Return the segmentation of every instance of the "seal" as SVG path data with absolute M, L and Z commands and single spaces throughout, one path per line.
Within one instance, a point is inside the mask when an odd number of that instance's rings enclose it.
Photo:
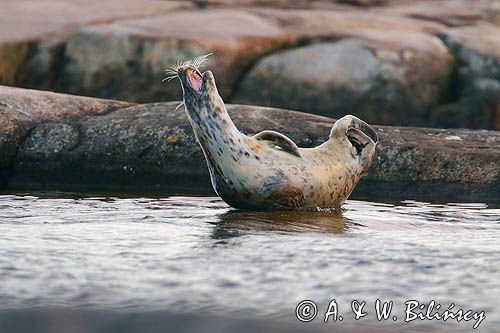
M 377 133 L 365 122 L 352 115 L 345 116 L 334 123 L 327 141 L 314 148 L 300 148 L 289 138 L 281 133 L 270 130 L 265 130 L 253 136 L 245 135 L 238 130 L 228 114 L 224 103 L 218 92 L 213 73 L 209 70 L 202 73 L 198 69 L 207 57 L 203 56 L 192 61 L 178 63 L 169 70 L 167 80 L 178 77 L 182 85 L 184 107 L 195 136 L 205 156 L 215 192 L 230 206 L 241 209 L 266 210 L 284 209 L 289 210 L 313 210 L 325 208 L 339 208 L 350 194 L 359 180 L 367 171 L 373 159 L 378 139 Z

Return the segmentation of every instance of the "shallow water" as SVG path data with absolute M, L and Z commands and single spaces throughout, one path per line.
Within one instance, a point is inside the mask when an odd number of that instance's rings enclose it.
M 341 213 L 293 212 L 246 212 L 232 210 L 217 198 L 175 196 L 159 199 L 145 198 L 89 197 L 65 194 L 61 195 L 0 195 L 0 311 L 49 308 L 137 311 L 165 310 L 186 314 L 193 313 L 295 322 L 295 307 L 301 300 L 308 299 L 317 302 L 319 314 L 313 322 L 319 326 L 330 299 L 336 299 L 345 321 L 337 326 L 354 324 L 351 300 L 366 301 L 367 316 L 357 321 L 379 326 L 408 327 L 403 321 L 406 300 L 418 300 L 423 303 L 434 300 L 446 308 L 451 303 L 464 310 L 485 311 L 486 318 L 480 325 L 481 331 L 493 331 L 500 323 L 500 209 L 480 204 L 436 204 L 408 201 L 392 204 L 349 200 Z M 400 319 L 380 323 L 375 320 L 374 305 L 377 298 L 394 301 L 394 313 Z M 417 321 L 411 327 L 443 328 L 443 321 Z M 451 328 L 470 330 L 475 321 L 462 321 Z

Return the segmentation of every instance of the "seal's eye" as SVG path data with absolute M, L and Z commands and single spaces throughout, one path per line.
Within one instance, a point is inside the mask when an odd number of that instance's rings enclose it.
M 197 70 L 193 69 L 189 69 L 187 72 L 187 78 L 190 85 L 193 90 L 198 91 L 200 90 L 202 83 L 202 77 L 200 73 Z

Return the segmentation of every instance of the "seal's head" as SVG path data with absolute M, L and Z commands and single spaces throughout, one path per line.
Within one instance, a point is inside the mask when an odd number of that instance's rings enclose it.
M 344 147 L 349 152 L 351 157 L 359 163 L 362 167 L 362 172 L 364 173 L 368 170 L 374 155 L 376 146 L 378 142 L 378 135 L 370 125 L 358 118 L 352 115 L 348 115 L 336 121 L 330 133 L 330 140 L 334 143 L 336 147 Z
M 178 77 L 181 82 L 184 104 L 189 116 L 196 122 L 202 117 L 215 114 L 220 110 L 225 109 L 224 104 L 217 90 L 213 73 L 209 70 L 201 73 L 199 69 L 210 54 L 184 62 L 178 63 L 170 68 L 166 73 L 170 75 L 164 80 L 169 80 L 173 78 Z

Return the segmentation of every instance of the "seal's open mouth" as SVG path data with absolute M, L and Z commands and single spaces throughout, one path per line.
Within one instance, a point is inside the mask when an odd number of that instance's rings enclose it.
M 192 60 L 188 60 L 183 62 L 179 61 L 168 69 L 166 71 L 166 76 L 161 82 L 169 81 L 175 78 L 179 78 L 184 86 L 185 85 L 189 86 L 193 91 L 200 92 L 203 82 L 203 76 L 199 71 L 200 66 L 205 62 L 207 58 L 210 54 L 198 57 Z
M 202 83 L 202 74 L 197 70 L 193 68 L 188 68 L 186 71 L 186 77 L 188 82 L 190 86 L 193 90 L 198 91 L 201 89 Z

